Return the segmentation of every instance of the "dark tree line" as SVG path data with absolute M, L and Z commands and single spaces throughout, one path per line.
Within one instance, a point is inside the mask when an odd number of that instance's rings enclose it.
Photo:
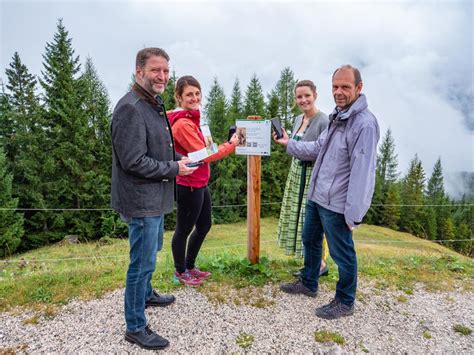
M 114 232 L 116 216 L 109 211 L 95 211 L 86 209 L 106 208 L 109 202 L 110 184 L 111 145 L 109 129 L 111 114 L 107 91 L 98 76 L 90 57 L 81 68 L 79 57 L 75 55 L 71 38 L 60 19 L 53 40 L 46 44 L 41 75 L 37 77 L 31 74 L 22 62 L 18 53 L 14 53 L 12 61 L 6 71 L 6 84 L 1 93 L 1 120 L 0 143 L 3 148 L 7 171 L 3 175 L 11 178 L 11 188 L 4 187 L 0 192 L 0 206 L 7 206 L 10 198 L 15 200 L 17 206 L 27 210 L 16 215 L 24 217 L 23 233 L 17 233 L 14 242 L 5 241 L 6 232 L 1 237 L 3 241 L 2 255 L 18 250 L 27 250 L 60 240 L 67 234 L 76 234 L 85 240 L 95 239 Z M 33 209 L 50 209 L 54 208 L 64 209 L 60 211 L 42 211 Z M 10 178 L 2 179 L 3 185 L 8 185 Z M 9 229 L 8 224 L 2 219 L 2 227 Z M 85 209 L 79 212 L 70 209 Z
M 112 108 L 106 90 L 95 69 L 91 58 L 87 58 L 83 66 L 74 51 L 71 38 L 60 19 L 53 40 L 46 44 L 41 75 L 32 75 L 16 52 L 5 72 L 6 80 L 0 89 L 0 257 L 56 242 L 69 234 L 76 234 L 83 240 L 92 240 L 104 237 L 126 235 L 126 227 L 115 213 L 109 210 L 111 149 L 110 125 Z M 446 240 L 445 244 L 454 249 L 467 254 L 472 253 L 472 241 L 455 241 L 471 238 L 473 227 L 471 196 L 456 202 L 449 199 L 444 190 L 441 160 L 437 162 L 432 175 L 427 181 L 420 160 L 415 156 L 405 177 L 399 178 L 394 140 L 389 129 L 380 147 L 373 205 L 367 216 L 367 222 L 407 231 L 421 237 L 433 240 Z M 203 115 L 208 122 L 215 141 L 221 143 L 227 139 L 228 129 L 236 120 L 251 115 L 259 115 L 265 118 L 279 117 L 286 128 L 291 128 L 294 117 L 298 112 L 294 102 L 293 88 L 297 81 L 291 69 L 284 67 L 274 88 L 265 96 L 256 73 L 243 92 L 237 78 L 228 99 L 216 77 L 207 95 Z M 215 223 L 228 223 L 245 219 L 247 182 L 245 157 L 234 155 L 212 164 L 210 186 L 213 202 L 213 218 Z M 281 146 L 273 145 L 271 157 L 262 157 L 262 216 L 277 216 L 289 166 L 290 158 Z M 163 97 L 167 108 L 172 110 L 176 105 L 172 92 L 178 76 L 173 72 Z M 165 227 L 174 228 L 175 215 L 167 216 Z M 454 208 L 453 203 L 462 205 Z
M 445 193 L 441 159 L 436 160 L 431 176 L 427 179 L 423 166 L 417 155 L 411 161 L 406 175 L 400 178 L 397 169 L 398 164 L 394 140 L 390 129 L 388 129 L 379 147 L 374 195 L 372 199 L 372 205 L 366 217 L 367 223 L 385 226 L 397 230 L 405 231 L 429 240 L 435 240 L 457 251 L 470 255 L 474 252 L 473 246 L 472 233 L 474 229 L 474 221 L 472 211 L 474 196 L 463 196 L 461 200 L 454 201 Z

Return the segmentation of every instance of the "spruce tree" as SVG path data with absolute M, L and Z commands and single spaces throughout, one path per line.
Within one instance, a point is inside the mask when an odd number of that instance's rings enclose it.
M 456 202 L 457 206 L 453 214 L 453 218 L 458 231 L 458 239 L 471 239 L 462 246 L 463 250 L 462 252 L 468 255 L 473 256 L 474 250 L 474 241 L 473 237 L 474 231 L 474 210 L 472 205 L 474 205 L 474 197 L 469 197 L 464 194 L 460 200 Z
M 473 257 L 474 251 L 474 241 L 472 238 L 472 232 L 470 232 L 468 225 L 462 222 L 456 227 L 455 239 L 457 239 L 453 244 L 453 249 L 468 256 Z
M 379 150 L 378 158 L 377 163 L 377 168 L 379 171 L 382 178 L 383 186 L 382 190 L 387 191 L 390 184 L 395 183 L 398 177 L 397 167 L 398 165 L 397 158 L 397 154 L 395 154 L 395 144 L 393 138 L 390 127 L 386 133 Z
M 439 157 L 433 169 L 432 175 L 428 181 L 425 196 L 425 203 L 430 206 L 428 207 L 430 211 L 429 213 L 430 217 L 428 221 L 430 225 L 430 230 L 432 234 L 432 239 L 435 239 L 442 234 L 442 227 L 445 223 L 445 221 L 451 214 L 451 209 L 449 206 L 449 199 L 444 190 L 444 182 L 441 161 Z
M 89 139 L 91 140 L 92 148 L 100 174 L 109 175 L 111 160 L 111 141 L 110 128 L 111 120 L 110 101 L 106 87 L 101 81 L 97 73 L 91 58 L 87 58 L 84 68 L 84 71 L 79 79 L 82 83 L 84 89 L 80 100 L 82 100 L 84 112 L 88 120 L 87 124 L 88 128 Z
M 18 52 L 15 52 L 13 56 L 12 61 L 9 66 L 11 67 L 5 71 L 8 79 L 7 88 L 10 92 L 10 102 L 13 108 L 20 113 L 27 114 L 34 112 L 38 104 L 38 99 L 35 92 L 37 81 L 34 75 L 30 74 L 28 69 L 22 62 Z
M 245 205 L 246 201 L 246 161 L 245 157 L 232 154 L 216 164 L 212 166 L 212 170 L 213 178 L 210 183 L 213 190 L 217 192 L 218 196 L 218 200 L 213 198 L 214 205 L 228 205 Z M 236 124 L 236 120 L 244 118 L 243 111 L 242 95 L 238 78 L 236 78 L 233 87 L 226 114 L 225 127 L 227 128 Z M 245 208 L 241 207 L 227 208 L 217 208 L 213 209 L 213 216 L 216 222 L 225 223 L 229 223 L 238 221 L 245 217 Z
M 226 123 L 229 127 L 236 124 L 236 120 L 245 118 L 243 112 L 243 108 L 242 95 L 240 87 L 239 79 L 236 77 L 233 87 L 226 114 Z
M 271 157 L 263 157 L 262 162 L 262 200 L 264 203 L 268 202 L 272 203 L 281 201 L 283 196 L 287 176 L 291 161 L 291 157 L 286 152 L 285 148 L 275 143 L 271 139 Z M 294 85 L 293 80 L 288 81 L 288 74 L 294 75 L 287 67 L 282 73 L 279 81 L 274 89 L 267 96 L 266 114 L 268 118 L 278 118 L 282 123 L 283 127 L 289 128 L 288 126 L 292 124 L 292 119 L 289 118 L 291 113 L 289 105 L 290 99 L 294 101 L 293 90 Z M 272 215 L 278 217 L 280 208 L 280 204 L 262 205 L 262 216 Z
M 174 95 L 174 91 L 177 79 L 176 73 L 174 69 L 170 76 L 169 81 L 165 89 L 165 90 L 161 96 L 163 100 L 166 110 L 170 111 L 176 108 L 176 101 Z M 135 77 L 133 80 L 135 81 Z
M 245 179 L 245 170 L 241 170 L 241 162 L 242 158 L 233 154 L 227 157 L 222 160 L 211 163 L 211 176 L 209 184 L 213 200 L 214 206 L 242 204 L 241 192 Z M 205 111 L 207 114 L 207 119 L 214 141 L 219 144 L 224 143 L 228 137 L 230 107 L 227 102 L 224 91 L 215 77 L 210 91 L 206 99 Z M 240 210 L 232 208 L 215 208 L 213 211 L 213 217 L 216 223 L 231 222 L 238 220 L 240 215 Z M 235 96 L 232 109 L 239 110 L 239 99 Z
M 398 174 L 397 168 L 398 166 L 397 155 L 395 152 L 395 144 L 390 127 L 386 133 L 380 149 L 377 164 L 378 175 L 381 180 L 382 205 L 380 209 L 379 222 L 382 225 L 394 228 L 400 217 L 400 206 L 393 206 L 400 203 L 400 190 L 397 184 Z
M 275 89 L 273 89 L 267 96 L 266 114 L 268 118 L 272 118 L 277 117 L 279 118 L 279 108 L 280 104 L 279 100 L 278 95 Z
M 5 147 L 9 142 L 10 137 L 13 131 L 13 125 L 11 111 L 12 111 L 9 96 L 6 92 L 4 83 L 0 80 L 0 113 L 1 120 L 0 131 L 0 145 Z
M 91 98 L 92 89 L 90 85 L 94 83 L 92 67 L 86 68 L 86 74 L 78 78 L 80 69 L 79 57 L 74 55 L 71 38 L 60 19 L 52 43 L 47 43 L 44 56 L 44 68 L 40 82 L 43 88 L 45 106 L 40 134 L 36 134 L 33 144 L 36 155 L 36 164 L 28 173 L 35 190 L 36 208 L 49 208 L 78 209 L 104 207 L 97 204 L 104 202 L 108 177 L 100 173 L 105 171 L 105 165 L 102 169 L 96 159 L 104 159 L 104 154 L 94 150 L 99 146 L 96 142 L 97 134 L 102 134 L 102 140 L 107 141 L 104 129 L 97 126 L 104 112 L 104 98 Z M 78 234 L 85 239 L 97 237 L 99 230 L 100 214 L 94 211 L 63 211 L 36 212 L 28 221 L 37 232 L 27 236 L 27 247 L 33 247 L 58 240 L 68 233 Z M 39 178 L 34 177 L 35 172 Z M 96 157 L 96 152 L 100 157 Z
M 295 116 L 299 111 L 295 103 L 294 92 L 294 88 L 297 82 L 294 76 L 293 72 L 288 66 L 281 71 L 279 80 L 276 85 L 274 90 L 277 96 L 278 100 L 278 116 L 282 122 L 282 126 L 287 129 L 291 129 L 293 122 Z
M 14 210 L 18 207 L 18 198 L 12 198 L 12 175 L 7 172 L 6 166 L 6 159 L 3 148 L 0 145 L 0 206 L 5 209 L 0 210 L 0 257 L 8 256 L 15 252 L 19 246 L 24 233 L 23 226 L 23 215 Z
M 68 124 L 69 118 L 64 114 L 75 108 L 71 107 L 67 104 L 77 104 L 77 100 L 74 94 L 77 87 L 77 81 L 75 77 L 80 71 L 79 56 L 74 55 L 74 50 L 72 46 L 72 40 L 69 36 L 68 32 L 60 19 L 57 25 L 57 29 L 52 42 L 46 44 L 45 53 L 43 56 L 44 62 L 43 61 L 44 68 L 40 82 L 45 92 L 44 96 L 47 107 L 53 114 L 57 114 L 63 124 Z
M 225 141 L 227 137 L 228 129 L 229 128 L 226 124 L 227 101 L 225 95 L 224 91 L 222 87 L 218 82 L 217 78 L 215 77 L 209 93 L 206 99 L 206 104 L 204 108 L 204 111 L 214 140 L 220 143 Z
M 438 235 L 440 235 L 437 231 L 437 223 L 435 207 L 429 206 L 427 201 L 425 199 L 425 204 L 426 206 L 425 211 L 426 217 L 424 221 L 423 222 L 424 229 L 428 239 L 432 240 L 436 240 Z
M 383 179 L 378 168 L 376 169 L 375 180 L 374 191 L 371 202 L 371 205 L 364 218 L 365 223 L 370 224 L 381 225 L 382 216 L 382 212 L 385 207 L 383 204 L 384 202 L 383 193 L 382 191 Z
M 243 118 L 243 108 L 242 97 L 239 80 L 237 77 L 234 83 L 230 100 L 228 110 L 228 123 L 234 124 L 236 119 Z
M 394 227 L 393 221 L 400 215 L 400 206 L 394 206 L 394 201 L 400 200 L 399 190 L 396 185 L 398 177 L 397 166 L 398 166 L 397 157 L 395 153 L 395 144 L 390 127 L 386 133 L 380 146 L 377 161 L 375 185 L 374 194 L 372 200 L 372 205 L 367 214 L 366 219 L 368 223 Z
M 88 119 L 88 129 L 86 133 L 90 144 L 89 149 L 93 157 L 93 161 L 89 172 L 87 172 L 87 180 L 84 185 L 84 188 L 90 196 L 94 196 L 94 203 L 95 207 L 102 208 L 108 206 L 110 197 L 110 188 L 111 144 L 110 126 L 111 122 L 110 100 L 105 86 L 101 81 L 98 75 L 91 58 L 87 58 L 80 80 L 84 88 L 82 100 L 83 104 L 83 108 Z M 122 226 L 118 215 L 110 211 L 99 211 L 86 213 L 82 211 L 81 216 L 93 224 L 96 229 L 100 229 L 102 235 L 109 235 L 114 232 L 110 228 L 111 222 L 113 226 Z
M 384 205 L 381 209 L 380 219 L 383 225 L 395 230 L 399 229 L 399 225 L 401 210 L 400 206 L 401 202 L 400 190 L 399 185 L 394 183 L 389 185 L 388 190 L 384 199 Z
M 456 232 L 454 223 L 452 218 L 448 217 L 445 221 L 444 219 L 442 226 L 441 225 L 441 230 L 440 239 L 447 242 L 442 242 L 443 244 L 448 246 L 453 249 L 457 248 L 456 247 L 456 243 L 452 241 L 456 238 Z
M 435 203 L 442 202 L 445 196 L 443 176 L 442 171 L 442 167 L 440 158 L 438 158 L 433 169 L 432 175 L 428 181 L 427 186 L 426 193 L 429 201 Z
M 400 229 L 407 231 L 417 236 L 422 236 L 426 235 L 423 226 L 423 222 L 425 217 L 425 213 L 423 209 L 423 194 L 425 179 L 425 174 L 422 165 L 416 154 L 415 157 L 410 163 L 408 172 L 402 183 L 402 192 L 401 196 L 403 205 L 401 209 L 400 220 Z
M 44 91 L 44 108 L 42 128 L 45 134 L 35 136 L 35 149 L 45 153 L 37 157 L 40 166 L 36 166 L 30 175 L 39 174 L 38 169 L 42 169 L 40 181 L 33 181 L 40 196 L 36 196 L 37 208 L 79 208 L 77 201 L 74 201 L 73 192 L 81 183 L 78 178 L 84 167 L 77 159 L 91 159 L 91 155 L 85 147 L 89 142 L 87 138 L 82 139 L 83 133 L 87 128 L 87 118 L 83 110 L 82 103 L 78 98 L 83 94 L 84 88 L 82 83 L 78 82 L 76 76 L 80 70 L 79 57 L 74 56 L 74 51 L 68 33 L 60 19 L 52 42 L 46 44 L 42 75 L 40 83 Z M 38 232 L 28 236 L 27 241 L 30 247 L 34 247 L 60 239 L 65 232 L 74 233 L 70 228 L 70 220 L 75 212 L 61 211 L 38 212 L 29 219 Z M 80 214 L 76 213 L 76 217 L 81 218 Z
M 29 144 L 30 138 L 28 135 L 32 129 L 31 125 L 35 122 L 39 104 L 38 98 L 35 92 L 36 90 L 37 81 L 34 75 L 30 74 L 28 69 L 22 62 L 18 53 L 16 51 L 9 66 L 5 71 L 7 79 L 6 87 L 8 91 L 9 112 L 2 120 L 2 133 L 0 133 L 5 139 L 4 143 L 5 153 L 9 164 L 13 173 L 15 186 L 21 179 L 21 173 L 18 168 L 19 164 L 13 164 L 14 159 L 18 162 L 18 157 L 21 151 Z
M 258 78 L 255 73 L 251 79 L 246 91 L 245 95 L 244 106 L 244 111 L 243 109 L 244 116 L 257 115 L 263 118 L 265 115 L 265 105 L 264 96 L 262 91 L 262 87 Z
M 49 134 L 44 117 L 44 112 L 36 94 L 36 78 L 30 74 L 26 66 L 22 63 L 19 54 L 15 53 L 9 69 L 5 70 L 8 80 L 7 87 L 11 98 L 9 116 L 14 124 L 14 133 L 10 137 L 8 145 L 7 154 L 13 176 L 13 195 L 19 197 L 20 205 L 25 208 L 39 208 L 44 207 L 43 190 L 43 175 L 46 159 L 49 153 L 46 142 Z M 26 237 L 22 240 L 23 244 L 28 244 L 29 237 L 33 238 L 37 230 L 42 230 L 45 213 L 41 212 L 27 211 L 25 215 L 25 223 Z M 23 245 L 21 249 L 28 249 L 27 245 Z

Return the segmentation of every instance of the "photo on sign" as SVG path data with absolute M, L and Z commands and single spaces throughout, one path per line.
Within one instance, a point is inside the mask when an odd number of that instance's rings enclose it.
M 236 131 L 236 132 L 238 136 L 238 147 L 246 147 L 247 145 L 246 131 L 246 127 L 238 127 Z

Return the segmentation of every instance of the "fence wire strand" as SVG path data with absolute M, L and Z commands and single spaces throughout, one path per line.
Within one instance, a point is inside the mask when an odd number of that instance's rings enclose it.
M 10 259 L 0 260 L 0 263 L 6 264 L 13 263 L 18 263 L 22 264 L 33 263 L 58 262 L 67 261 L 76 261 L 100 259 L 122 259 L 128 257 L 128 253 L 121 255 L 100 256 L 80 257 L 66 258 L 44 259 Z M 355 240 L 356 244 L 363 243 L 361 244 L 396 243 L 418 243 L 421 241 L 433 242 L 437 242 L 441 244 L 444 242 L 451 242 L 474 241 L 473 239 L 460 239 L 438 240 L 429 240 L 420 238 L 420 240 L 412 240 L 414 241 L 406 240 Z M 236 244 L 222 246 L 217 246 L 203 247 L 201 250 L 203 251 L 217 249 L 229 249 L 237 247 L 247 246 L 247 243 L 240 243 Z M 277 240 L 267 240 L 263 241 L 260 241 L 260 244 L 273 243 L 277 243 Z M 163 254 L 169 253 L 171 251 L 164 251 Z
M 0 208 L 0 211 L 113 211 L 113 208 Z M 371 207 L 473 207 L 474 204 L 372 204 Z M 247 207 L 247 204 L 237 204 L 233 205 L 220 205 L 212 206 L 212 208 L 228 208 L 243 207 Z M 261 205 L 281 205 L 281 202 L 262 202 Z
M 98 259 L 116 259 L 128 257 L 128 253 L 127 255 L 105 256 L 82 257 L 74 258 L 42 259 L 32 259 L 28 260 L 24 259 L 8 259 L 0 260 L 0 263 L 6 264 L 11 263 L 26 263 L 49 262 L 74 261 Z M 0 208 L 0 211 L 113 211 L 113 208 Z M 399 204 L 395 205 L 387 204 L 372 204 L 373 207 L 444 207 L 472 207 L 474 204 L 450 204 L 428 205 L 407 205 Z M 356 241 L 358 243 L 416 243 L 420 241 L 412 241 L 393 240 L 389 241 L 365 240 Z M 473 239 L 461 239 L 439 240 L 429 240 L 420 238 L 420 240 L 435 242 L 442 244 L 446 242 L 456 242 L 473 241 Z M 245 243 L 225 246 L 213 247 L 207 247 L 201 249 L 203 250 L 218 249 L 228 249 L 248 245 Z M 247 207 L 247 204 L 237 204 L 235 205 L 222 205 L 212 206 L 212 208 L 224 208 Z M 281 204 L 281 202 L 262 202 L 261 205 L 272 205 Z M 266 241 L 260 241 L 261 244 L 272 242 L 276 242 L 276 240 L 270 240 Z

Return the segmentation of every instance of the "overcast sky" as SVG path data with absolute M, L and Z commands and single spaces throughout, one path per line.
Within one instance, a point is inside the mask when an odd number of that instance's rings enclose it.
M 318 107 L 328 114 L 334 107 L 331 91 L 331 75 L 336 67 L 348 63 L 360 67 L 370 110 L 378 117 L 382 135 L 390 127 L 394 135 L 401 173 L 405 174 L 410 161 L 417 152 L 429 177 L 436 159 L 441 157 L 448 189 L 453 193 L 456 189 L 451 176 L 458 171 L 474 172 L 473 43 L 473 6 L 471 1 L 231 1 L 90 1 L 0 1 L 1 23 L 0 76 L 5 81 L 5 70 L 16 50 L 33 75 L 41 75 L 45 44 L 52 41 L 58 18 L 62 18 L 72 40 L 72 44 L 83 63 L 87 55 L 91 57 L 101 78 L 108 90 L 113 105 L 126 92 L 134 66 L 136 52 L 143 47 L 155 46 L 164 48 L 171 56 L 171 64 L 178 76 L 190 74 L 200 80 L 205 96 L 215 76 L 229 95 L 235 79 L 239 79 L 243 93 L 252 75 L 256 72 L 266 94 L 274 87 L 283 68 L 291 67 L 297 79 L 312 79 L 318 87 Z

